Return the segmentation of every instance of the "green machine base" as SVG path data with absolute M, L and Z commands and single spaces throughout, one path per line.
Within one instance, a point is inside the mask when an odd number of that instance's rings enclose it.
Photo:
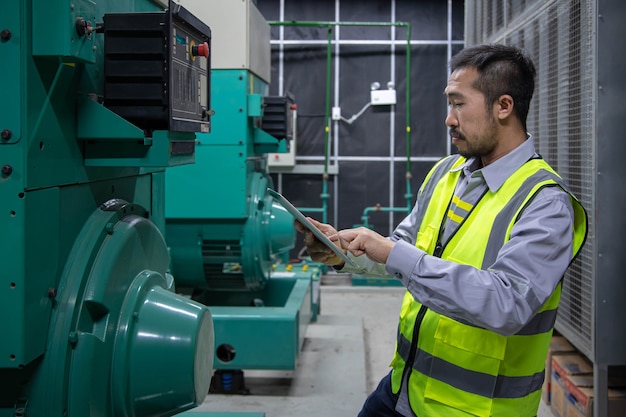
M 263 290 L 251 292 L 241 291 L 207 291 L 193 298 L 209 307 L 212 315 L 215 335 L 215 349 L 214 370 L 268 369 L 277 370 L 294 370 L 299 353 L 303 344 L 307 327 L 310 322 L 316 320 L 319 309 L 319 286 L 321 271 L 318 266 L 304 263 L 275 266 Z M 225 382 L 219 392 L 230 393 L 238 393 L 239 389 L 230 387 L 230 382 Z
M 353 275 L 351 280 L 352 286 L 377 286 L 394 287 L 403 286 L 402 282 L 395 278 L 375 277 L 366 276 L 362 275 Z

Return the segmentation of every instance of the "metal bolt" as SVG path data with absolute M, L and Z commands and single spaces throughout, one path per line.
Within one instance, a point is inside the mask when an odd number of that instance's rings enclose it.
M 56 298 L 57 293 L 57 289 L 55 288 L 49 288 L 47 294 L 50 299 L 52 299 Z
M 1 37 L 2 41 L 6 41 L 10 40 L 12 33 L 11 35 L 11 31 L 7 29 L 3 29 L 0 33 L 0 39 Z
M 0 136 L 3 140 L 7 140 L 11 139 L 12 136 L 12 132 L 8 129 L 4 129 L 0 134 Z
M 3 176 L 7 177 L 12 174 L 13 167 L 7 164 L 3 166 L 2 167 L 1 171 Z

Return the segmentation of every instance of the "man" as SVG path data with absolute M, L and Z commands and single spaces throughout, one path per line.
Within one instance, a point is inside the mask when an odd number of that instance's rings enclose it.
M 314 222 L 321 230 L 350 254 L 360 268 L 349 267 L 316 240 L 309 231 L 304 237 L 311 259 L 348 271 L 397 277 L 407 288 L 400 313 L 396 351 L 391 364 L 392 370 L 365 402 L 359 417 L 388 416 L 447 417 L 472 416 L 532 417 L 536 415 L 541 395 L 545 361 L 561 292 L 561 278 L 586 239 L 586 213 L 559 176 L 535 151 L 532 138 L 526 131 L 526 119 L 534 88 L 535 66 L 519 49 L 501 45 L 481 45 L 463 50 L 451 60 L 451 74 L 444 92 L 448 99 L 449 109 L 446 121 L 452 141 L 460 153 L 443 159 L 430 171 L 420 189 L 414 209 L 387 238 L 365 228 L 336 231 L 332 226 Z

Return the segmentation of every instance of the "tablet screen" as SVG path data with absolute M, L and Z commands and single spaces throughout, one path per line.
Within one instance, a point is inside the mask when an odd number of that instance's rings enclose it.
M 350 265 L 356 267 L 355 263 L 338 247 L 314 225 L 307 219 L 305 215 L 296 208 L 283 196 L 279 193 L 269 188 L 267 190 L 272 197 L 278 202 L 304 226 L 310 230 L 314 234 L 317 239 L 328 247 L 345 262 Z

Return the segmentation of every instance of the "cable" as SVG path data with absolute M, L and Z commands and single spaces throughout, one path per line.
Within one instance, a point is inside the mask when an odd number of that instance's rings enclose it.
M 360 111 L 348 119 L 341 117 L 341 120 L 349 124 L 351 124 L 359 117 L 371 106 L 371 102 L 368 102 Z

